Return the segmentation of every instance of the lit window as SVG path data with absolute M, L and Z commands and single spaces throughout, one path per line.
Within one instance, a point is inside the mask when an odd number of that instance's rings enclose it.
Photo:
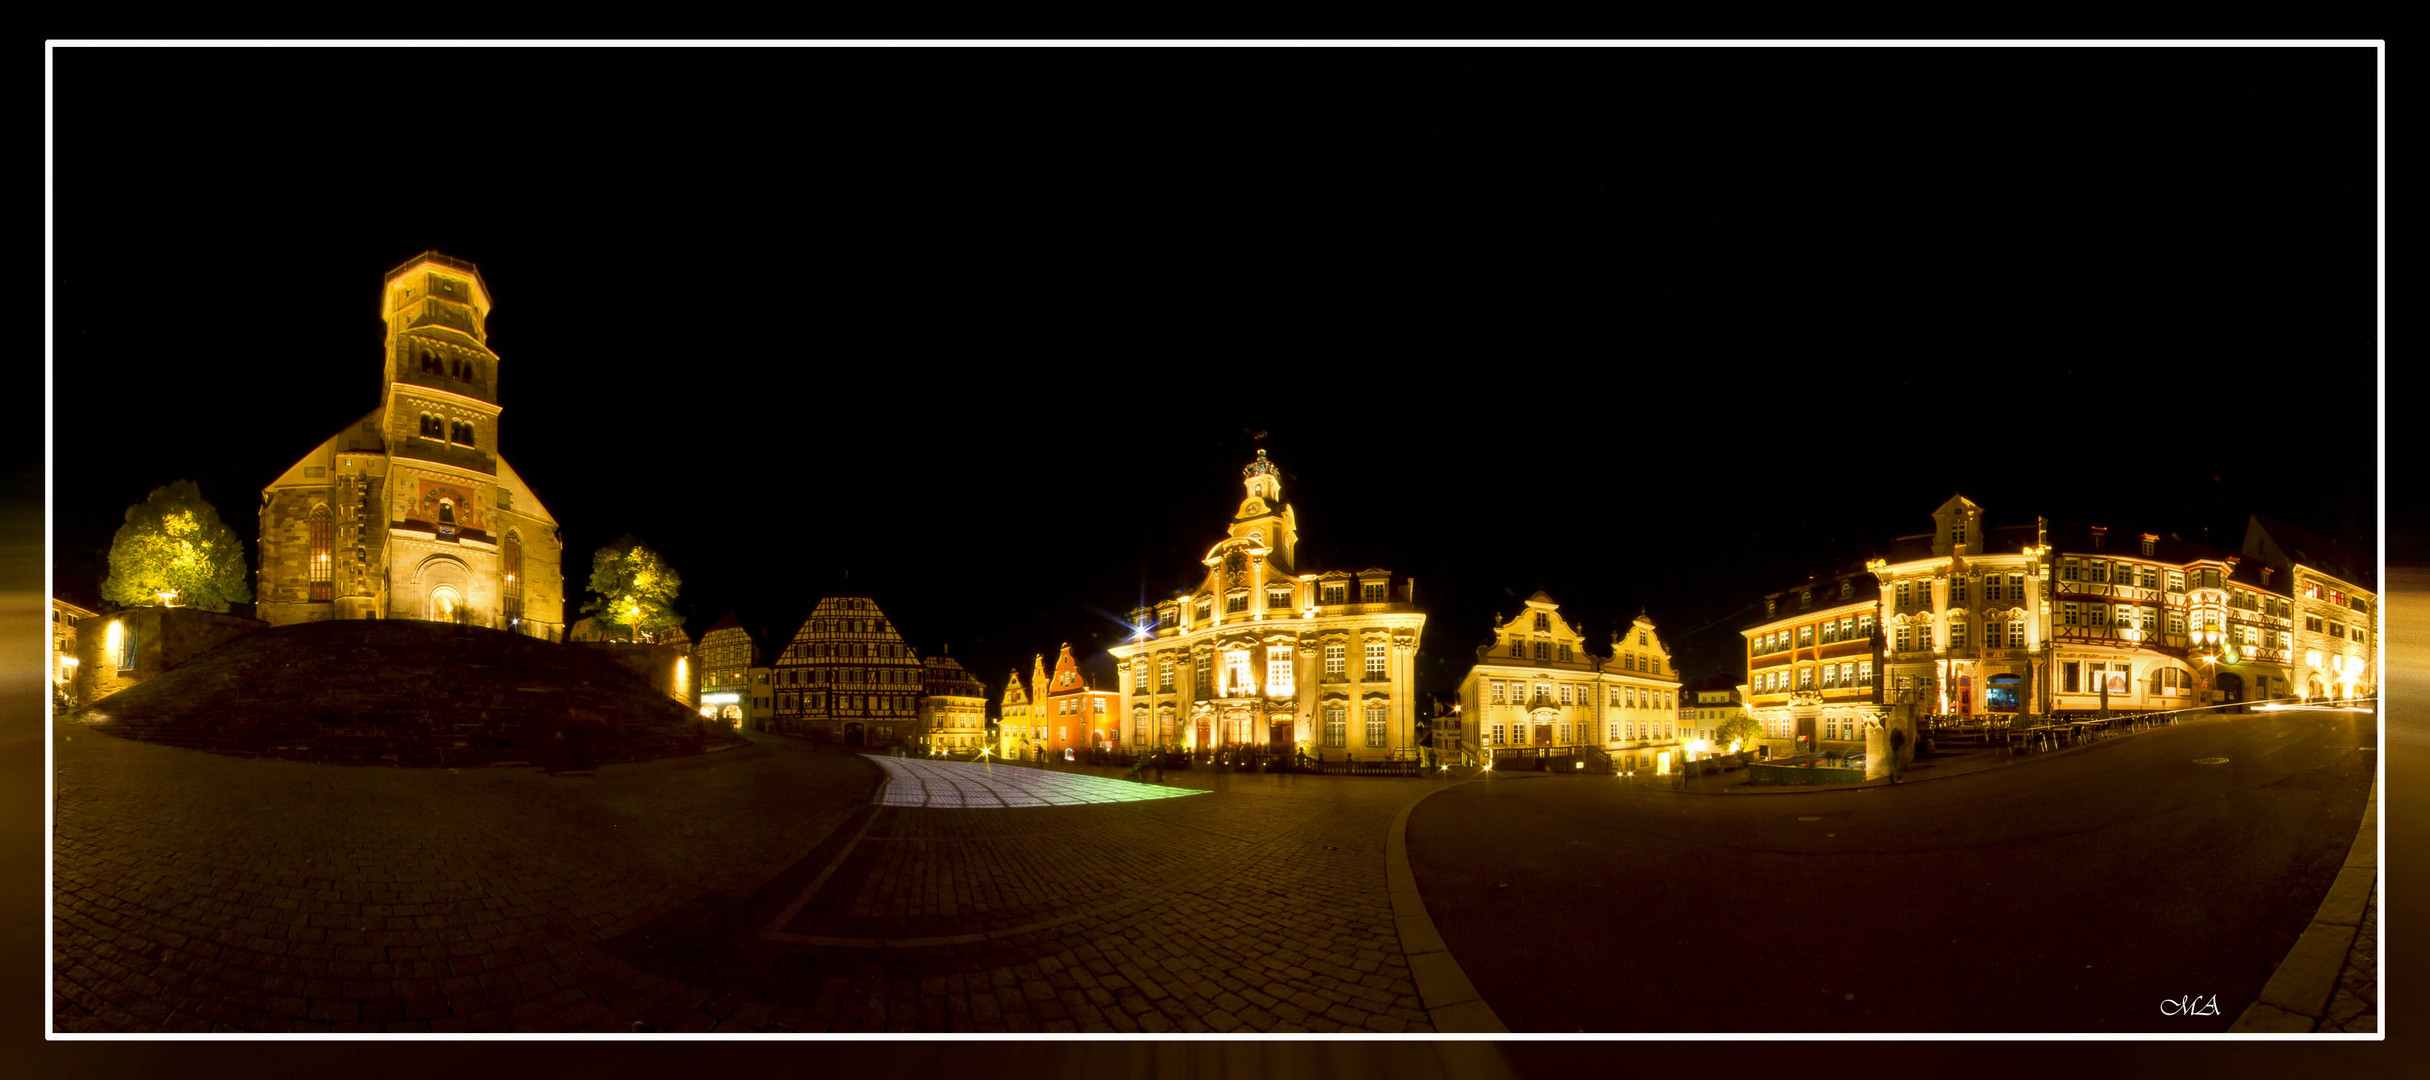
M 1545 612 L 1536 612 L 1534 616 L 1534 629 L 1538 632 L 1550 632 L 1550 621 L 1549 614 Z
M 1287 656 L 1277 657 L 1269 655 L 1268 667 L 1267 691 L 1270 696 L 1288 696 L 1294 692 L 1294 682 L 1293 661 Z
M 309 588 L 308 599 L 312 601 L 328 601 L 332 599 L 332 526 L 330 510 L 325 506 L 316 506 L 311 514 L 309 521 L 309 561 L 308 568 Z
M 1369 678 L 1383 678 L 1386 672 L 1386 645 L 1379 643 L 1371 643 L 1366 646 L 1365 655 L 1365 675 Z
M 1490 682 L 1490 704 L 1502 704 L 1506 702 L 1505 691 L 1505 683 L 1498 681 Z
M 1383 748 L 1386 744 L 1386 708 L 1380 704 L 1370 703 L 1365 709 L 1366 745 L 1370 748 Z
M 1339 705 L 1328 705 L 1325 710 L 1325 745 L 1330 748 L 1346 748 L 1346 708 Z M 1501 737 L 1501 725 L 1495 725 L 1495 737 L 1498 742 Z
M 1243 695 L 1253 692 L 1254 682 L 1251 670 L 1249 653 L 1245 650 L 1235 650 L 1225 653 L 1225 696 Z
M 1383 582 L 1364 582 L 1362 586 L 1362 603 L 1383 603 L 1387 601 L 1387 584 Z
M 1174 690 L 1175 676 L 1175 665 L 1172 659 L 1167 658 L 1160 661 L 1158 687 L 1160 692 L 1170 693 Z

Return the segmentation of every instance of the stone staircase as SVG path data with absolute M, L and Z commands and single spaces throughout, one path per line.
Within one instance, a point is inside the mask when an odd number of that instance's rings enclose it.
M 738 739 L 591 650 L 493 630 L 404 620 L 313 623 L 262 631 L 205 653 L 180 666 L 69 714 L 68 718 L 114 736 L 213 752 L 337 762 L 459 766 L 520 762 L 560 769 L 695 753 Z

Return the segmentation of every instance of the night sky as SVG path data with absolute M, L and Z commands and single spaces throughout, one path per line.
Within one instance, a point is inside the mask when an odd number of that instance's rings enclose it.
M 564 527 L 570 619 L 594 550 L 629 532 L 668 556 L 695 635 L 731 610 L 781 644 L 823 592 L 870 592 L 918 649 L 946 648 L 992 686 L 1065 640 L 1095 657 L 1132 606 L 1194 585 L 1261 445 L 1284 470 L 1307 571 L 1380 565 L 1415 578 L 1427 612 L 1420 689 L 1449 692 L 1500 614 L 1544 588 L 1600 642 L 1643 608 L 1671 640 L 1691 681 L 1735 671 L 1739 629 L 1760 595 L 1874 555 L 1962 491 L 2004 525 L 2046 515 L 2236 544 L 2252 511 L 2367 538 L 2378 526 L 2374 53 L 2358 49 L 1115 53 L 152 49 L 54 52 L 52 527 L 57 594 L 92 603 L 124 508 L 170 480 L 192 478 L 252 548 L 260 486 L 379 402 L 381 274 L 427 248 L 476 261 L 496 300 L 489 343 L 501 355 L 501 449 Z

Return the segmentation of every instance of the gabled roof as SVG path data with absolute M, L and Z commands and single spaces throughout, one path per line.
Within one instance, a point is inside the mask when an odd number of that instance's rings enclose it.
M 2311 567 L 2366 590 L 2376 591 L 2374 559 L 2358 546 L 2348 546 L 2288 522 L 2256 514 L 2250 517 L 2244 547 L 2247 552 L 2284 567 L 2295 564 Z M 2277 553 L 2284 558 L 2271 558 Z

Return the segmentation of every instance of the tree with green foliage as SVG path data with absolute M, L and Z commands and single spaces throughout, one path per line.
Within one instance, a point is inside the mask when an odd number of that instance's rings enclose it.
M 1742 714 L 1723 721 L 1715 730 L 1715 740 L 1719 748 L 1725 751 L 1733 741 L 1737 742 L 1741 752 L 1751 752 L 1758 746 L 1764 737 L 1763 727 L 1752 717 Z
M 225 613 L 232 602 L 251 602 L 248 567 L 242 542 L 201 495 L 194 481 L 180 480 L 151 491 L 144 502 L 130 507 L 109 551 L 109 573 L 100 587 L 103 599 L 126 606 L 178 606 Z
M 658 553 L 628 534 L 595 554 L 588 589 L 594 596 L 581 610 L 594 617 L 601 631 L 624 630 L 635 641 L 650 642 L 682 621 L 672 606 L 682 581 Z

